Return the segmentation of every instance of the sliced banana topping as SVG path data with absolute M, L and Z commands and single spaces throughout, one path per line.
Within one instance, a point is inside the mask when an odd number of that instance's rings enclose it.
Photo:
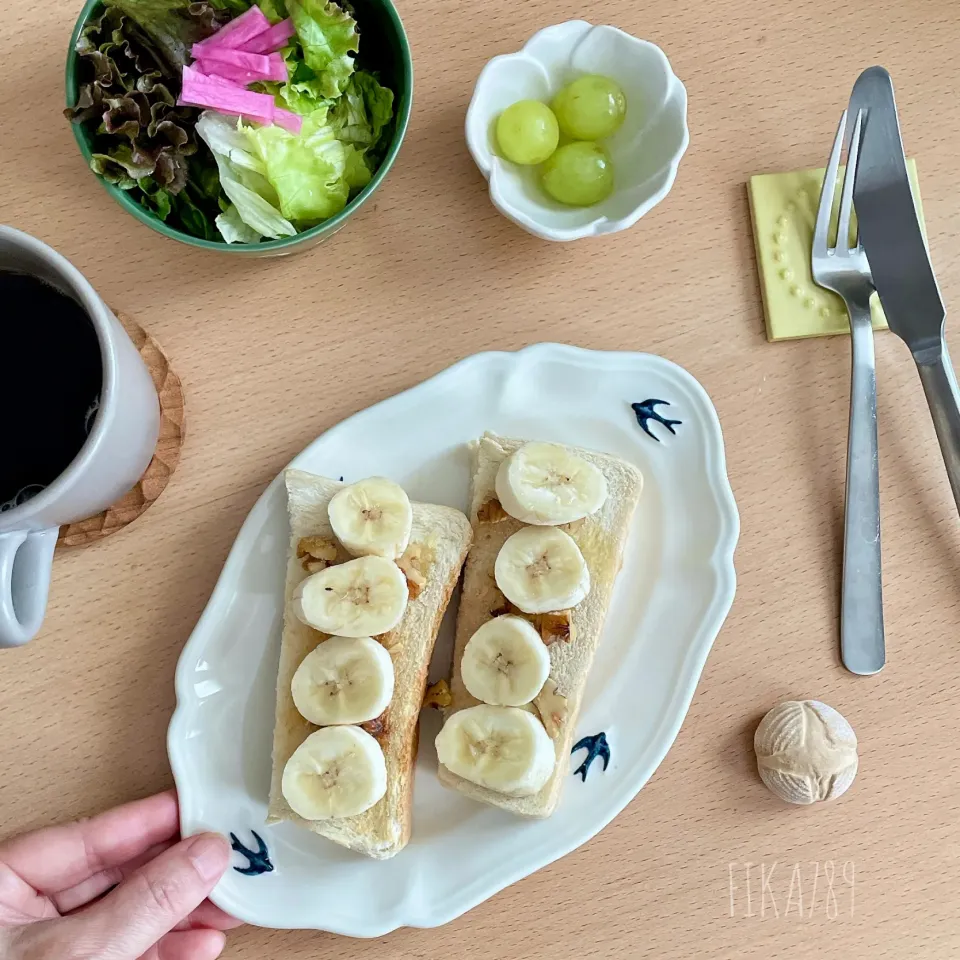
M 292 601 L 294 614 L 305 624 L 324 633 L 345 637 L 367 637 L 380 635 L 393 629 L 402 619 L 408 600 L 408 587 L 403 573 L 394 562 L 380 557 L 366 556 L 327 568 L 303 580 L 293 593 Z
M 304 718 L 319 726 L 339 724 L 359 724 L 379 717 L 389 704 L 393 696 L 395 676 L 393 662 L 387 650 L 371 637 L 350 638 L 334 636 L 323 642 L 304 658 L 293 677 L 291 687 L 294 704 Z
M 538 632 L 529 622 L 518 616 L 506 615 L 486 622 L 474 633 L 465 646 L 461 662 L 461 677 L 468 692 L 477 699 L 492 705 L 520 706 L 530 702 L 538 695 L 551 670 L 549 653 Z
M 598 510 L 607 498 L 607 484 L 604 475 L 598 468 L 561 445 L 543 442 L 530 442 L 521 447 L 501 464 L 495 480 L 496 493 L 502 507 L 513 517 L 525 523 L 540 525 L 555 525 L 573 522 Z
M 556 528 L 532 526 L 522 529 L 507 539 L 500 550 L 495 563 L 495 579 L 498 587 L 508 600 L 525 613 L 534 614 L 563 610 L 574 606 L 583 600 L 590 590 L 590 574 L 577 543 L 565 532 Z
M 356 726 L 329 726 L 312 733 L 291 756 L 283 771 L 281 785 L 282 794 L 293 811 L 305 820 L 322 820 L 356 815 L 369 809 L 385 795 L 387 787 L 386 763 L 382 749 L 376 739 Z
M 555 747 L 539 719 L 532 713 L 520 708 L 482 704 L 459 711 L 448 718 L 436 739 L 436 747 L 439 761 L 454 774 L 486 788 L 511 796 L 529 796 L 539 791 L 551 776 L 556 762 Z
M 334 532 L 346 550 L 355 556 L 375 555 L 393 560 L 399 558 L 407 547 L 412 527 L 412 509 L 408 496 L 398 484 L 386 478 L 372 477 L 347 486 L 334 495 L 328 506 L 328 516 Z

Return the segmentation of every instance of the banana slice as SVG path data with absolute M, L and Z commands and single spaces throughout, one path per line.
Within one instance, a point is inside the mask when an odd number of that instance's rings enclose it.
M 517 520 L 534 525 L 555 525 L 573 522 L 598 510 L 606 500 L 608 491 L 605 477 L 598 468 L 561 445 L 543 442 L 530 442 L 521 447 L 501 464 L 495 480 L 496 493 L 502 507 Z
M 498 587 L 508 600 L 525 613 L 534 614 L 563 610 L 574 606 L 584 599 L 590 590 L 590 574 L 577 543 L 565 532 L 553 527 L 538 527 L 524 527 L 505 541 L 495 561 L 495 579 Z
M 384 754 L 376 739 L 357 726 L 329 726 L 312 733 L 291 756 L 284 768 L 281 784 L 282 794 L 293 811 L 305 820 L 323 820 L 360 814 L 376 804 L 387 792 L 387 776 Z
M 303 580 L 293 593 L 292 600 L 294 614 L 305 624 L 324 633 L 352 638 L 381 635 L 394 628 L 403 617 L 408 602 L 408 587 L 403 573 L 394 562 L 380 557 L 366 556 L 327 568 Z
M 482 704 L 459 711 L 448 718 L 435 741 L 439 761 L 454 774 L 488 789 L 514 796 L 529 796 L 539 791 L 551 776 L 556 762 L 555 747 L 539 719 L 532 713 L 520 708 Z
M 355 556 L 375 555 L 394 560 L 403 554 L 410 538 L 412 523 L 412 509 L 408 496 L 400 486 L 391 480 L 379 477 L 371 477 L 345 487 L 335 494 L 328 506 L 328 517 L 335 534 L 347 551 Z
M 323 642 L 304 658 L 292 678 L 291 691 L 296 708 L 305 719 L 319 726 L 362 723 L 379 717 L 388 706 L 393 696 L 395 677 L 393 663 L 389 652 L 372 637 L 350 638 L 334 636 Z
M 492 705 L 520 706 L 530 702 L 539 694 L 550 672 L 550 655 L 537 630 L 522 617 L 507 615 L 497 617 L 485 623 L 474 633 L 465 646 L 461 662 L 461 677 L 469 693 L 477 699 Z

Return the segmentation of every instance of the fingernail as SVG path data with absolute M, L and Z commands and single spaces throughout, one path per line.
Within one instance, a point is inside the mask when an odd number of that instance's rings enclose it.
M 198 837 L 189 849 L 189 855 L 199 875 L 206 881 L 217 879 L 222 875 L 228 865 L 229 849 L 224 838 L 218 834 L 209 833 Z

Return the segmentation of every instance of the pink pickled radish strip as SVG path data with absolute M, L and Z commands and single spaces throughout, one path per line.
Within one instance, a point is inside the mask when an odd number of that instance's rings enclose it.
M 272 71 L 270 60 L 268 56 L 248 53 L 230 48 L 217 48 L 197 51 L 197 44 L 191 51 L 196 58 L 211 63 L 224 63 L 237 68 L 257 73 L 265 76 Z
M 274 123 L 275 103 L 273 96 L 253 92 L 219 78 L 208 77 L 189 67 L 184 66 L 183 71 L 183 80 L 179 104 L 206 107 L 230 114 L 247 116 L 266 123 Z
M 294 34 L 295 30 L 292 20 L 288 18 L 276 24 L 242 45 L 241 49 L 253 53 L 270 53 L 280 50 Z
M 201 68 L 204 61 L 196 61 L 194 64 L 189 66 L 185 65 L 182 69 L 182 80 L 183 84 L 213 84 L 230 88 L 236 88 L 235 82 L 227 80 L 226 78 L 212 74 L 207 74 Z
M 195 45 L 205 49 L 211 49 L 221 47 L 238 48 L 270 28 L 270 23 L 258 5 L 254 4 L 250 9 L 227 24 L 216 33 Z
M 288 80 L 288 74 L 287 65 L 282 56 L 275 52 L 268 55 L 270 73 L 268 79 L 276 81 L 282 81 L 284 82 Z
M 268 66 L 267 70 L 252 70 L 232 65 L 223 61 L 210 59 L 204 57 L 194 63 L 194 67 L 199 68 L 202 73 L 211 77 L 221 77 L 227 80 L 245 85 L 260 81 L 286 81 L 288 78 L 287 67 L 280 54 L 272 54 L 267 56 Z
M 271 27 L 270 22 L 259 7 L 255 3 L 247 11 L 228 23 L 216 33 L 199 43 L 194 45 L 194 58 L 198 57 L 197 48 L 208 50 L 225 47 L 232 48 L 240 47 Z
M 228 82 L 241 85 L 245 87 L 251 83 L 268 79 L 262 75 L 232 67 L 226 64 L 202 60 L 197 60 L 192 66 L 210 79 L 222 79 Z
M 265 125 L 273 125 L 273 115 L 267 116 L 259 112 L 224 104 L 215 93 L 210 94 L 196 94 L 187 99 L 182 96 L 177 100 L 177 106 L 195 107 L 211 109 L 226 115 L 241 117 Z
M 297 114 L 280 108 L 275 108 L 273 122 L 277 125 L 296 135 L 300 134 L 302 127 L 302 117 Z
M 274 98 L 268 95 L 251 92 L 235 85 L 207 84 L 184 84 L 181 94 L 181 100 L 195 105 L 227 110 L 235 113 L 256 114 L 272 121 L 275 110 Z
M 286 81 L 288 78 L 287 66 L 280 53 L 271 53 L 266 56 L 268 63 L 266 72 L 262 75 L 261 79 L 277 81 Z
M 181 87 L 189 93 L 195 90 L 225 90 L 228 94 L 239 93 L 263 97 L 273 100 L 270 94 L 257 93 L 237 84 L 237 82 L 215 74 L 207 74 L 202 72 L 200 68 L 203 61 L 199 60 L 190 67 L 183 67 L 183 81 Z M 267 101 L 261 101 L 262 105 Z
M 239 84 L 245 84 L 252 81 L 246 79 L 250 74 L 246 71 L 237 71 L 238 76 L 243 75 L 243 80 L 231 79 L 220 72 L 221 69 L 229 69 L 224 64 L 201 60 L 183 68 L 185 72 L 189 70 L 193 75 L 186 81 L 191 84 L 196 78 L 201 83 L 213 84 L 233 90 L 237 90 Z M 240 87 L 247 93 L 246 86 Z

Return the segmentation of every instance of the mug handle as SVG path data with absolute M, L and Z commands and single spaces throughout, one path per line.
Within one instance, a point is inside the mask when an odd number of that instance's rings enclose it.
M 19 647 L 32 638 L 40 629 L 47 603 L 53 558 L 59 530 L 55 527 L 40 531 L 16 531 L 0 534 L 0 648 Z

